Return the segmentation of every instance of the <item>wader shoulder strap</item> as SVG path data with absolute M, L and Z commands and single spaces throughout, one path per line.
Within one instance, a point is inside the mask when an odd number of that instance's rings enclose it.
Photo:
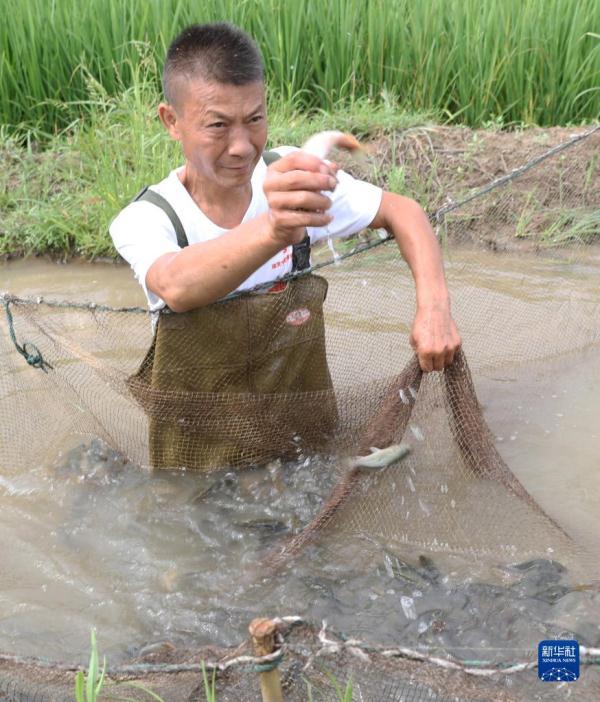
M 184 229 L 180 219 L 168 201 L 162 196 L 156 192 L 150 189 L 147 185 L 132 201 L 147 201 L 157 206 L 165 212 L 169 219 L 175 231 L 177 238 L 177 243 L 181 248 L 185 248 L 189 243 Z
M 309 235 L 306 233 L 305 237 L 300 243 L 293 245 L 292 258 L 292 272 L 304 270 L 310 268 L 310 258 L 311 244 Z
M 189 243 L 184 229 L 180 219 L 168 201 L 161 195 L 145 186 L 140 192 L 132 201 L 147 201 L 157 206 L 165 212 L 169 219 L 175 231 L 177 238 L 177 242 L 180 248 L 185 248 Z M 309 269 L 310 265 L 310 253 L 311 247 L 309 234 L 307 232 L 306 235 L 300 243 L 293 246 L 292 259 L 292 272 Z M 263 160 L 267 166 L 280 158 L 280 155 L 273 151 L 267 151 L 263 153 Z
M 282 157 L 274 151 L 264 151 L 262 157 L 265 164 L 269 166 L 274 162 L 280 159 Z

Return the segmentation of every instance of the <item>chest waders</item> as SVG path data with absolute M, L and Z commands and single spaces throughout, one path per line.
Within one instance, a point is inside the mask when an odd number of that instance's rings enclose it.
M 165 312 L 160 315 L 152 344 L 138 371 L 128 379 L 129 390 L 144 409 L 149 419 L 149 459 L 153 467 L 205 470 L 226 466 L 242 467 L 281 457 L 294 457 L 300 449 L 316 451 L 324 449 L 337 421 L 337 410 L 326 358 L 323 305 L 327 290 L 326 279 L 312 274 L 306 274 L 285 283 L 275 283 L 270 291 L 245 294 L 184 313 Z M 175 228 L 180 248 L 189 245 L 179 218 L 165 199 L 147 188 L 135 199 L 151 201 L 166 212 Z M 308 236 L 293 249 L 293 271 L 309 268 L 310 242 Z

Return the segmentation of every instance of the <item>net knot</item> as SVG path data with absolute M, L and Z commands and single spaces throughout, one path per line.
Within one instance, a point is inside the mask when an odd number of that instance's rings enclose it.
M 4 305 L 9 326 L 9 333 L 11 338 L 18 353 L 22 355 L 30 366 L 41 369 L 46 373 L 48 368 L 53 369 L 53 366 L 46 361 L 37 347 L 33 343 L 25 342 L 21 345 L 17 342 L 14 326 L 13 317 L 9 306 L 11 301 L 10 299 L 4 299 Z
M 266 660 L 255 663 L 251 668 L 251 672 L 258 673 L 270 672 L 278 667 L 284 658 L 284 650 L 281 648 L 274 653 L 267 657 L 265 655 Z
M 40 368 L 46 373 L 48 368 L 53 369 L 52 365 L 46 362 L 38 348 L 33 344 L 29 342 L 24 342 L 22 349 L 17 348 L 29 365 L 36 368 Z

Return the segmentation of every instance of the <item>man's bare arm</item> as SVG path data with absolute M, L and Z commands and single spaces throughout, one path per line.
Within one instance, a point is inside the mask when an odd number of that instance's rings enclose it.
M 332 191 L 336 186 L 335 167 L 316 157 L 300 152 L 295 152 L 275 162 L 269 167 L 264 187 L 269 205 L 268 212 L 227 232 L 215 240 L 193 244 L 177 252 L 164 254 L 153 263 L 146 275 L 146 287 L 164 300 L 174 312 L 183 312 L 212 303 L 234 290 L 256 270 L 279 251 L 302 240 L 305 228 L 326 226 L 332 219 L 326 211 L 332 203 L 321 191 Z
M 423 209 L 414 200 L 388 192 L 384 192 L 379 210 L 370 228 L 384 228 L 393 235 L 412 272 L 416 288 L 417 308 L 412 327 L 410 341 L 418 356 L 423 371 L 440 370 L 452 363 L 456 351 L 462 343 L 450 311 L 450 300 L 446 284 L 440 247 Z

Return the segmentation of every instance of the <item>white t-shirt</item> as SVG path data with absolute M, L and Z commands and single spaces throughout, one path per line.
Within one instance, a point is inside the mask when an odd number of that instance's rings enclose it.
M 113 221 L 110 226 L 110 233 L 114 243 L 121 256 L 129 262 L 147 297 L 150 310 L 155 311 L 165 306 L 164 301 L 146 288 L 145 280 L 148 269 L 163 254 L 180 250 L 175 231 L 166 213 L 154 204 L 144 201 L 137 201 L 126 206 Z M 327 228 L 307 228 L 312 243 L 327 237 L 343 237 L 356 233 L 370 224 L 377 214 L 382 198 L 382 189 L 355 178 L 340 170 L 337 175 L 338 185 L 333 193 L 326 193 L 333 203 L 329 211 L 333 218 Z M 190 245 L 215 239 L 227 231 L 210 220 L 196 204 L 179 179 L 182 167 L 172 171 L 164 180 L 150 187 L 167 200 L 180 219 Z M 288 246 L 278 253 L 247 278 L 236 290 L 245 290 L 272 281 L 292 271 L 292 247 Z M 246 222 L 269 210 L 263 187 L 267 166 L 261 158 L 252 175 L 252 199 L 242 221 Z M 282 156 L 292 151 L 294 147 L 281 147 L 274 150 Z

